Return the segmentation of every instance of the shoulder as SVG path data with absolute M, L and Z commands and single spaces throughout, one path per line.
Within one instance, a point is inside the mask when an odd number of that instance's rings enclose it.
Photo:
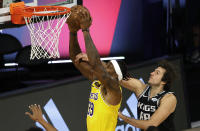
M 173 102 L 175 105 L 177 103 L 177 99 L 175 95 L 172 93 L 168 93 L 166 94 L 165 94 L 161 100 L 161 103 L 166 102 L 171 102 L 169 103 Z
M 175 95 L 171 93 L 166 93 L 168 94 L 165 94 L 162 98 L 160 102 L 159 108 L 161 108 L 161 109 L 166 111 L 170 113 L 174 112 L 176 108 L 177 102 L 176 96 Z
M 173 92 L 169 92 L 167 93 L 162 97 L 166 99 L 168 98 L 172 99 L 176 99 L 176 97 Z

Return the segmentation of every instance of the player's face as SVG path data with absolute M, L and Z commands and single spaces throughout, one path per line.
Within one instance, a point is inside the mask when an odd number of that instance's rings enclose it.
M 163 76 L 166 71 L 164 68 L 160 67 L 156 68 L 151 74 L 150 72 L 150 77 L 148 83 L 152 86 L 158 86 L 162 84 L 163 84 L 162 79 Z

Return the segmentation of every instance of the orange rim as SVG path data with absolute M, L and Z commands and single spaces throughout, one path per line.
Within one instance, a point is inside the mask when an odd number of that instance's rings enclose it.
M 70 8 L 58 6 L 35 6 L 31 7 L 24 7 L 24 11 L 23 13 L 25 14 L 22 14 L 26 17 L 32 17 L 33 15 L 38 16 L 51 16 L 62 15 L 66 14 L 70 12 Z M 51 13 L 47 12 L 48 13 L 39 13 L 44 11 L 58 11 L 60 12 L 55 12 Z
M 15 3 L 11 3 L 10 5 L 10 9 L 11 19 L 12 23 L 17 24 L 25 24 L 24 16 L 25 17 L 31 18 L 33 15 L 38 16 L 51 16 L 64 15 L 70 13 L 70 8 L 59 6 L 40 6 L 26 7 L 24 3 L 25 2 L 19 2 Z

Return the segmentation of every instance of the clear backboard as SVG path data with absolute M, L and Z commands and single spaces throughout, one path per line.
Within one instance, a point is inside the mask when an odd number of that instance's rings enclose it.
M 12 25 L 10 12 L 9 5 L 12 3 L 23 1 L 24 1 L 25 5 L 28 6 L 41 6 L 45 5 L 58 6 L 63 6 L 71 8 L 71 7 L 75 5 L 83 3 L 82 2 L 82 0 L 0 0 L 0 29 L 10 28 L 14 27 L 23 26 L 21 25 L 17 25 L 13 24 Z

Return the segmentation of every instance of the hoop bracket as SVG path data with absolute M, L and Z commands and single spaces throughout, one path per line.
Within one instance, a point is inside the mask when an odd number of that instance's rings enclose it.
M 11 22 L 13 23 L 16 24 L 26 24 L 24 18 L 23 14 L 25 6 L 24 2 L 18 2 L 16 3 L 11 3 L 10 6 Z
M 29 7 L 25 6 L 24 2 L 19 2 L 17 3 L 12 3 L 10 6 L 11 19 L 12 23 L 17 24 L 26 24 L 30 32 L 31 44 L 31 51 L 30 58 L 31 60 L 44 58 L 45 59 L 55 58 L 59 58 L 60 56 L 58 48 L 59 42 L 59 37 L 61 30 L 61 29 L 66 22 L 67 19 L 70 15 L 70 8 L 59 6 L 31 6 Z

